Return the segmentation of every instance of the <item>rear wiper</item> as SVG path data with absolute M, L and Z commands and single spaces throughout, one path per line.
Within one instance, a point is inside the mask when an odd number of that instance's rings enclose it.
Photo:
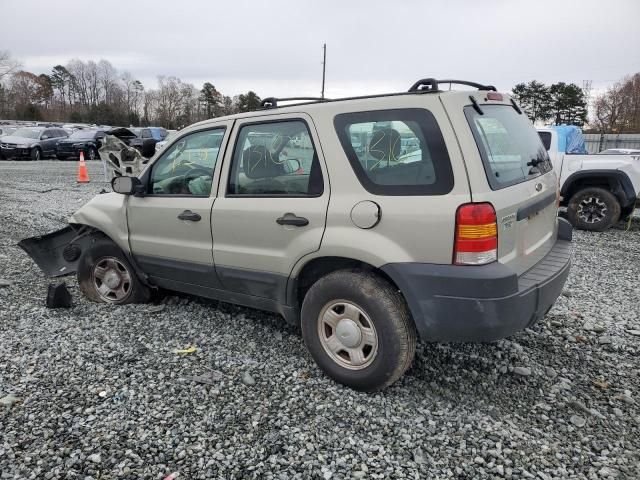
M 531 159 L 531 161 L 526 164 L 527 166 L 536 167 L 540 164 L 546 162 L 546 159 L 538 157 Z

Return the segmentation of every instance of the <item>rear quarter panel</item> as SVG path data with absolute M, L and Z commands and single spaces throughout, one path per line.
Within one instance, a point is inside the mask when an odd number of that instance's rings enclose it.
M 436 95 L 426 94 L 366 99 L 323 105 L 311 112 L 327 164 L 331 194 L 327 214 L 326 228 L 320 250 L 307 257 L 294 268 L 294 275 L 310 258 L 326 256 L 346 257 L 362 261 L 377 267 L 393 262 L 417 262 L 450 264 L 452 260 L 456 211 L 459 205 L 470 201 L 469 185 L 456 138 L 448 118 Z M 451 162 L 454 180 L 453 190 L 443 195 L 410 195 L 402 196 L 376 195 L 368 192 L 359 181 L 340 143 L 334 124 L 334 119 L 337 114 L 377 110 L 399 109 L 404 108 L 425 108 L 433 113 L 442 132 Z M 369 229 L 358 228 L 351 220 L 351 210 L 357 203 L 366 200 L 374 202 L 380 206 L 381 218 L 377 225 Z

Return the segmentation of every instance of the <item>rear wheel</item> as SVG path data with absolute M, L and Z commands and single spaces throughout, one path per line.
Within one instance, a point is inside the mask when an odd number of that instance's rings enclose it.
M 141 283 L 130 263 L 117 245 L 107 238 L 100 238 L 90 247 L 85 251 L 80 259 L 77 272 L 77 276 L 80 288 L 86 297 L 95 302 L 120 304 L 135 303 L 143 303 L 150 300 L 150 289 Z
M 398 291 L 384 279 L 372 273 L 356 270 L 341 270 L 329 274 L 317 281 L 306 294 L 302 308 L 301 322 L 303 338 L 315 361 L 326 374 L 335 380 L 357 390 L 374 391 L 387 387 L 400 378 L 409 367 L 415 354 L 416 332 L 404 299 Z
M 42 157 L 42 152 L 40 148 L 38 147 L 34 147 L 31 152 L 31 159 L 37 161 L 41 159 Z
M 95 160 L 97 156 L 96 151 L 94 148 L 90 147 L 87 152 L 87 159 L 90 160 Z
M 576 192 L 571 198 L 568 205 L 567 210 L 568 219 L 575 228 L 593 231 L 603 231 L 617 223 L 620 217 L 621 209 L 619 202 L 613 194 L 605 189 L 597 187 L 589 187 Z

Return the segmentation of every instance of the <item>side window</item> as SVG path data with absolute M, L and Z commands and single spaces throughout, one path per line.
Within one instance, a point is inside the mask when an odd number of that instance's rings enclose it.
M 448 193 L 453 187 L 453 174 L 448 154 L 443 137 L 436 120 L 431 112 L 423 109 L 405 109 L 401 110 L 386 110 L 341 114 L 336 116 L 334 122 L 341 144 L 361 184 L 371 193 L 381 195 L 439 195 Z
M 45 129 L 41 135 L 41 139 L 50 139 L 56 137 L 51 129 Z
M 546 150 L 549 151 L 551 146 L 551 139 L 552 137 L 551 132 L 538 132 L 538 133 L 543 144 Z
M 318 157 L 306 123 L 301 120 L 286 121 L 247 125 L 241 128 L 237 137 L 229 179 L 227 193 L 231 195 L 262 196 L 289 196 L 300 197 L 321 195 L 323 191 L 323 180 Z
M 141 138 L 152 138 L 152 136 L 150 130 L 146 129 L 143 129 L 141 132 Z
M 195 132 L 183 137 L 169 147 L 157 161 L 152 166 L 150 186 L 150 193 L 157 195 L 188 195 L 209 196 L 214 172 L 225 131 L 224 127 L 208 130 Z

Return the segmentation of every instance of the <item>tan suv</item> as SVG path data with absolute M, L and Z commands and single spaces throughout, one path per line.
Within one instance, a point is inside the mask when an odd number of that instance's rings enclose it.
M 114 192 L 97 196 L 73 215 L 66 229 L 19 243 L 48 275 L 58 276 L 76 271 L 81 289 L 90 300 L 115 303 L 146 302 L 152 289 L 165 288 L 280 313 L 289 323 L 301 326 L 304 340 L 316 362 L 331 378 L 365 392 L 386 387 L 402 376 L 413 360 L 417 335 L 424 341 L 492 341 L 531 326 L 553 306 L 569 273 L 571 226 L 557 217 L 558 185 L 545 149 L 531 123 L 509 96 L 495 91 L 494 87 L 453 80 L 439 81 L 468 85 L 475 90 L 441 92 L 438 81 L 424 78 L 405 93 L 317 101 L 281 107 L 276 99 L 265 99 L 262 111 L 211 119 L 181 130 L 138 177 L 117 177 L 112 183 Z

